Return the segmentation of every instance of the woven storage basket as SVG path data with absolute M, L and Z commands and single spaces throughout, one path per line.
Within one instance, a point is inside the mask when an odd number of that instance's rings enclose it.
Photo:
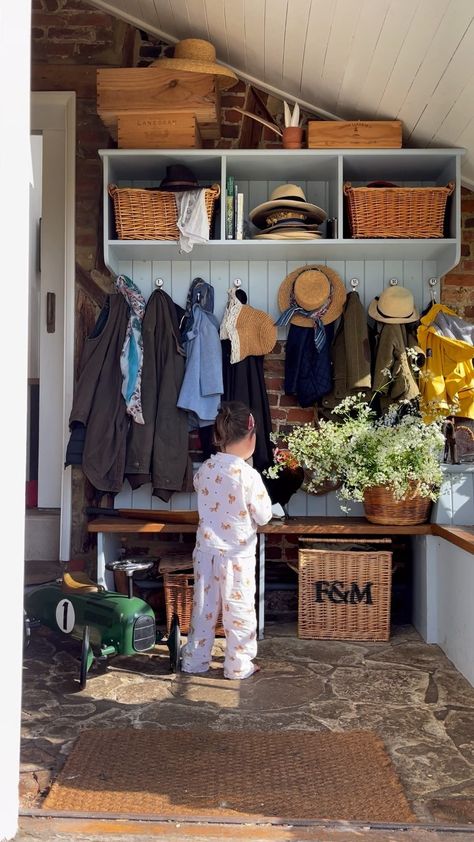
M 386 550 L 333 550 L 304 548 L 299 550 L 298 615 L 298 637 L 305 639 L 385 640 L 389 640 L 390 630 L 391 583 L 392 553 Z
M 444 234 L 444 222 L 447 199 L 453 193 L 455 185 L 452 181 L 445 187 L 352 187 L 350 182 L 345 182 L 344 187 L 344 195 L 346 196 L 351 234 L 352 238 L 442 238 Z
M 113 201 L 117 235 L 119 240 L 156 240 L 175 241 L 179 239 L 179 232 L 177 226 L 177 208 L 173 192 L 149 189 L 133 188 L 120 188 L 114 185 L 109 185 L 108 191 Z M 215 203 L 220 194 L 220 186 L 216 184 L 209 188 L 205 188 L 205 203 L 210 225 L 212 221 Z
M 194 573 L 164 573 L 163 575 L 167 628 L 169 632 L 174 612 L 178 615 L 179 620 L 180 630 L 183 634 L 188 634 L 191 619 L 194 590 Z M 215 632 L 217 636 L 225 636 L 224 630 L 222 624 L 222 617 L 220 613 L 217 620 Z
M 400 500 L 395 498 L 392 491 L 388 488 L 381 486 L 376 486 L 365 491 L 364 498 L 364 509 L 365 517 L 371 522 L 386 525 L 414 525 L 424 523 L 429 519 L 432 503 L 430 497 L 421 497 L 414 492 L 406 498 Z

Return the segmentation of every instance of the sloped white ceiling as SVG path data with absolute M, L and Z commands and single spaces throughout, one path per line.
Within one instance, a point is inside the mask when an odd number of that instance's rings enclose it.
M 219 61 L 232 67 L 239 76 L 284 98 L 298 100 L 323 116 L 347 119 L 401 119 L 404 127 L 404 145 L 422 147 L 466 147 L 462 168 L 464 184 L 474 187 L 474 0 L 95 0 L 91 3 L 171 43 L 186 37 L 203 37 L 215 45 Z

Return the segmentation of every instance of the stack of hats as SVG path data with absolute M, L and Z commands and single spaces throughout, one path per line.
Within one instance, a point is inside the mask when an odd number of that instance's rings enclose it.
M 269 201 L 261 204 L 252 210 L 249 215 L 250 221 L 259 229 L 258 233 L 254 234 L 254 238 L 261 239 L 319 239 L 322 235 L 318 228 L 327 216 L 326 211 L 311 203 L 307 202 L 303 189 L 296 184 L 283 184 L 273 190 Z

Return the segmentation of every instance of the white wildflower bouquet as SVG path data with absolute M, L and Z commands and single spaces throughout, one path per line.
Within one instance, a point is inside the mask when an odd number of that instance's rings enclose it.
M 425 423 L 418 413 L 408 407 L 404 413 L 394 406 L 380 419 L 361 394 L 344 399 L 332 412 L 338 420 L 320 420 L 317 425 L 309 424 L 294 427 L 286 438 L 287 449 L 306 471 L 306 491 L 317 493 L 322 486 L 332 483 L 339 486 L 337 494 L 342 500 L 363 501 L 365 490 L 381 485 L 392 490 L 395 499 L 400 499 L 415 494 L 436 500 L 439 496 L 442 479 L 440 459 L 444 441 L 441 420 Z M 268 470 L 277 474 L 279 469 L 277 465 Z

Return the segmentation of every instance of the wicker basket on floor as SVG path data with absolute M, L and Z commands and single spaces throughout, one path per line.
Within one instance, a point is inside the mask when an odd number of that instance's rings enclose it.
M 298 637 L 303 639 L 342 640 L 388 640 L 390 633 L 392 555 L 391 551 L 359 549 L 335 550 L 303 548 L 299 550 L 298 613 Z
M 167 627 L 169 632 L 172 619 L 174 613 L 178 614 L 180 629 L 183 634 L 188 634 L 191 619 L 194 591 L 194 573 L 164 573 L 163 576 L 165 600 Z M 216 626 L 215 635 L 221 637 L 225 636 L 224 630 L 222 624 L 222 615 L 219 614 Z
M 377 186 L 353 187 L 349 181 L 344 186 L 344 194 L 346 198 L 352 238 L 442 238 L 444 234 L 444 223 L 447 199 L 453 192 L 456 185 L 452 181 L 445 187 L 387 187 Z
M 154 240 L 175 241 L 179 239 L 179 232 L 177 226 L 177 207 L 173 192 L 150 189 L 134 188 L 123 188 L 113 185 L 109 185 L 108 191 L 113 201 L 116 228 L 118 239 L 123 240 Z M 205 203 L 210 225 L 211 225 L 216 201 L 220 194 L 220 186 L 215 184 L 208 188 L 203 188 L 205 192 Z

